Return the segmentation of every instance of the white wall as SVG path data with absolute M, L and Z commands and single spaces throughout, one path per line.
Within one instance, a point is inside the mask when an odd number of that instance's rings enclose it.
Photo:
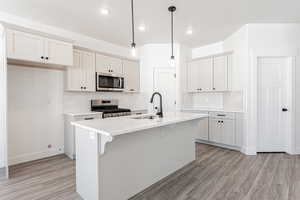
M 257 91 L 257 65 L 256 61 L 258 56 L 292 56 L 296 58 L 296 66 L 295 77 L 296 81 L 295 94 L 295 104 L 296 109 L 295 120 L 295 138 L 292 139 L 293 145 L 292 143 L 293 150 L 289 151 L 292 153 L 300 153 L 300 134 L 299 136 L 300 126 L 299 124 L 300 120 L 299 116 L 300 112 L 299 106 L 300 92 L 299 85 L 300 87 L 299 57 L 300 37 L 299 39 L 300 28 L 300 24 L 249 24 L 249 70 L 250 68 L 249 77 L 249 90 L 247 102 L 249 119 L 249 125 L 248 144 L 251 148 L 256 149 L 257 137 Z
M 6 135 L 7 137 L 6 114 L 6 109 L 7 111 L 6 104 L 6 61 L 5 48 L 6 50 L 5 41 L 5 37 L 4 28 L 0 23 L 0 168 L 6 167 L 7 165 L 7 140 Z
M 140 68 L 141 78 L 141 92 L 148 100 L 146 104 L 147 104 L 147 109 L 152 110 L 153 106 L 149 103 L 151 95 L 152 95 L 153 91 L 153 79 L 154 81 L 153 72 L 154 68 L 161 67 L 159 68 L 166 67 L 172 67 L 170 64 L 171 48 L 170 44 L 147 44 L 149 45 L 145 45 L 140 48 L 140 64 L 141 70 Z M 175 59 L 177 64 L 178 64 L 179 60 L 179 47 L 176 43 L 175 45 L 174 52 Z
M 177 109 L 188 109 L 192 107 L 193 105 L 193 98 L 192 94 L 188 93 L 188 82 L 187 77 L 188 79 L 187 72 L 187 62 L 192 59 L 191 58 L 192 54 L 192 49 L 186 46 L 180 44 L 179 49 L 180 54 L 179 61 L 179 62 L 177 66 L 177 84 L 178 82 L 177 91 Z
M 231 79 L 230 85 L 232 90 L 237 91 L 243 90 L 247 87 L 249 79 L 248 78 L 248 65 L 249 55 L 248 50 L 249 52 L 248 31 L 248 25 L 245 25 L 236 32 L 226 39 L 224 40 L 223 45 L 223 50 L 226 51 L 233 51 L 233 63 L 231 71 Z
M 223 52 L 223 41 L 221 41 L 219 42 L 207 45 L 192 49 L 192 59 L 199 58 L 199 57 L 203 57 L 215 54 L 218 54 Z
M 244 119 L 244 126 L 243 151 L 248 154 L 256 154 L 257 132 L 257 66 L 256 62 L 257 56 L 296 56 L 299 60 L 299 51 L 300 41 L 299 37 L 300 29 L 300 24 L 249 24 L 244 26 L 224 41 L 223 46 L 223 51 L 234 51 L 234 61 L 232 76 L 232 88 L 236 91 L 242 91 L 243 95 Z M 297 64 L 296 69 L 296 97 L 295 95 L 296 101 L 296 132 L 295 145 L 296 153 L 300 153 L 300 138 L 299 134 L 300 128 L 300 118 L 299 116 L 300 112 L 298 100 L 300 97 L 300 79 L 299 64 Z
M 58 70 L 25 67 L 12 65 L 8 65 L 8 147 L 9 165 L 53 155 L 60 153 L 63 153 L 63 145 L 64 141 L 63 130 L 63 72 Z M 48 144 L 53 147 L 48 148 Z

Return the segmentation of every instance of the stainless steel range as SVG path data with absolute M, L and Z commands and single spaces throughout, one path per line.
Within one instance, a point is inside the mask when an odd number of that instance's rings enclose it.
M 131 109 L 119 108 L 118 104 L 118 100 L 114 99 L 106 100 L 108 99 L 98 99 L 96 100 L 91 100 L 91 111 L 96 112 L 102 112 L 102 118 L 116 117 L 123 116 L 131 115 Z

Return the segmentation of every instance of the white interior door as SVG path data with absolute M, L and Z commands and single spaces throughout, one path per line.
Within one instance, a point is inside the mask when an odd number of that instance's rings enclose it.
M 292 63 L 290 58 L 278 57 L 272 58 L 267 57 L 258 59 L 258 145 L 257 152 L 283 152 L 287 151 L 287 143 L 288 139 L 291 135 L 291 111 L 288 109 L 291 109 L 291 88 L 292 76 L 291 78 Z
M 174 68 L 155 68 L 154 71 L 154 92 L 158 92 L 162 94 L 163 100 L 163 111 L 175 111 L 176 109 L 176 76 L 175 74 L 176 72 Z M 159 103 L 158 98 L 156 98 L 155 101 L 154 105 L 156 106 L 160 105 L 157 103 Z

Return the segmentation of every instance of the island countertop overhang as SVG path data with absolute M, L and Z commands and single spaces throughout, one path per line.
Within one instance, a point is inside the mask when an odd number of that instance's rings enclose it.
M 173 113 L 166 113 L 163 118 L 149 119 L 134 119 L 137 118 L 132 116 L 126 117 L 111 118 L 103 119 L 98 119 L 86 121 L 82 121 L 72 122 L 71 124 L 78 127 L 109 137 L 114 137 L 120 135 L 144 130 L 179 123 L 186 121 L 194 120 L 199 119 L 206 118 L 209 116 L 206 114 L 187 113 L 183 112 L 175 112 Z

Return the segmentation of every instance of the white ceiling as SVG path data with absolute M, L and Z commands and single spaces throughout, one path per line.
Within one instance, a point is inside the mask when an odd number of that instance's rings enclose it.
M 242 25 L 247 23 L 278 22 L 282 23 L 296 22 L 300 22 L 300 0 L 135 0 L 136 20 L 136 24 L 144 23 L 147 27 L 147 31 L 143 33 L 137 32 L 136 34 L 137 46 L 148 43 L 165 43 L 170 41 L 170 17 L 167 9 L 169 5 L 173 4 L 178 7 L 175 16 L 175 41 L 194 47 L 222 40 L 235 31 Z M 5 12 L 46 24 L 55 26 L 90 36 L 94 38 L 107 41 L 124 46 L 129 46 L 131 40 L 130 17 L 130 0 L 0 0 L 0 11 Z M 110 10 L 110 16 L 101 16 L 99 8 L 106 7 Z M 188 36 L 184 33 L 189 26 L 193 27 L 194 35 Z

